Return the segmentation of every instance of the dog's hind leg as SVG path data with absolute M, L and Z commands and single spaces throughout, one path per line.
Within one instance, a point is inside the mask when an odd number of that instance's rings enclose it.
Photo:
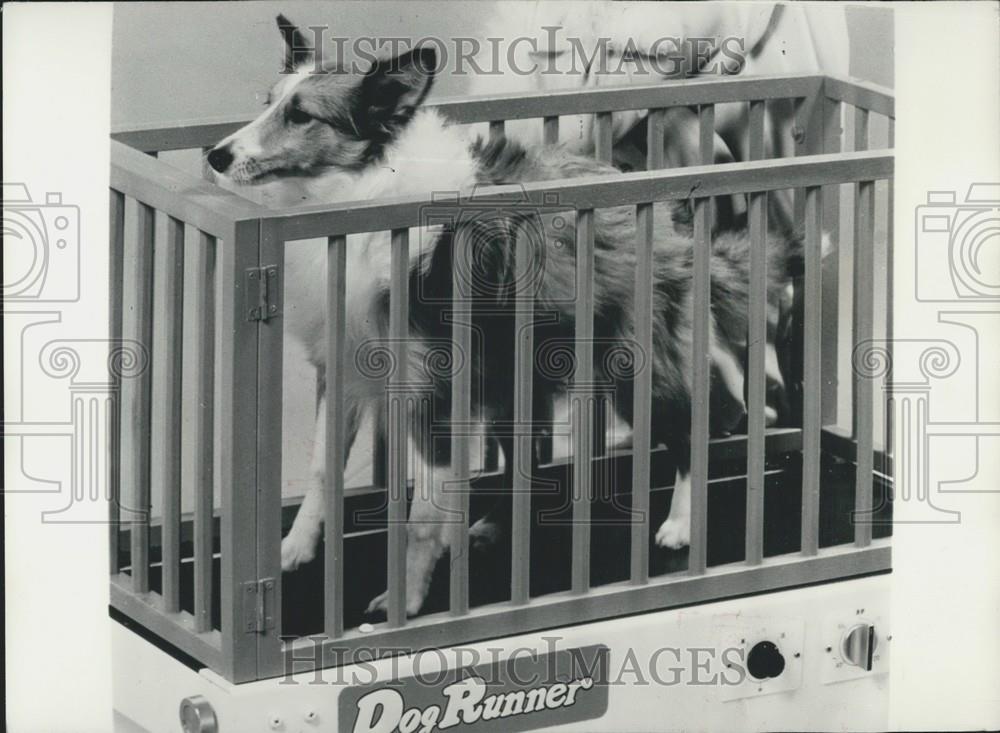
M 467 518 L 458 517 L 459 493 L 455 487 L 457 476 L 449 461 L 439 465 L 431 465 L 411 438 L 410 453 L 414 458 L 414 485 L 407 528 L 406 569 L 406 612 L 408 616 L 417 615 L 426 599 L 433 573 L 438 561 L 450 545 L 450 530 L 454 522 L 463 522 L 464 527 L 468 526 Z M 384 592 L 371 601 L 366 610 L 367 614 L 388 613 L 388 594 Z

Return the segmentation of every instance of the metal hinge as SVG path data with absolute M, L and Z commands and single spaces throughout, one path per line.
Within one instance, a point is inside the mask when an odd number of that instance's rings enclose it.
M 278 265 L 255 268 L 248 268 L 246 272 L 246 287 L 247 321 L 265 321 L 279 314 L 279 288 Z
M 262 634 L 274 627 L 275 581 L 272 577 L 255 581 L 251 581 L 241 584 L 241 589 L 243 616 L 243 628 L 246 633 L 257 633 Z

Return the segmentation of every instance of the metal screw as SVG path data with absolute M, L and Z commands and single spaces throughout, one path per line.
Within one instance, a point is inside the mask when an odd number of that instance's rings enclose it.
M 309 710 L 304 713 L 304 718 L 307 722 L 311 723 L 315 722 L 318 718 L 318 713 L 314 710 Z
M 269 722 L 271 729 L 276 730 L 280 729 L 283 725 L 282 718 L 278 715 L 271 715 Z
M 793 654 L 794 658 L 800 658 L 801 654 L 797 652 Z
M 832 651 L 832 647 L 831 646 L 827 646 L 825 650 L 828 653 Z

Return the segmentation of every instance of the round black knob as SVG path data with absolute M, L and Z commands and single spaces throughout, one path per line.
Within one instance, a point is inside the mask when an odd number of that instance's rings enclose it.
M 779 676 L 785 668 L 785 659 L 776 645 L 770 641 L 761 641 L 751 648 L 746 658 L 747 670 L 752 677 L 759 680 L 769 679 Z

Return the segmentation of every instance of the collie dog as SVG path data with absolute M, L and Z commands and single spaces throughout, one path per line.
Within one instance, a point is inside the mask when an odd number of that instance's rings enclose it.
M 617 169 L 559 146 L 528 146 L 503 138 L 486 143 L 422 105 L 432 85 L 437 62 L 436 51 L 426 45 L 372 64 L 365 73 L 325 66 L 306 49 L 306 40 L 286 19 L 277 18 L 286 40 L 286 67 L 295 71 L 283 75 L 270 92 L 267 108 L 259 117 L 217 144 L 208 154 L 208 162 L 225 183 L 266 187 L 273 200 L 317 203 L 410 195 L 473 190 L 477 186 L 612 175 Z M 456 492 L 445 488 L 457 478 L 449 457 L 451 378 L 428 357 L 433 345 L 451 347 L 452 252 L 463 223 L 423 227 L 409 256 L 409 380 L 429 383 L 432 421 L 410 420 L 409 451 L 417 465 L 407 530 L 407 614 L 420 612 L 436 562 L 447 552 Z M 671 510 L 655 536 L 659 545 L 677 549 L 689 541 L 689 480 L 692 239 L 673 230 L 668 205 L 655 205 L 653 353 L 645 357 L 652 370 L 652 441 L 669 447 L 679 466 Z M 514 281 L 514 244 L 527 231 L 514 213 L 467 224 L 476 227 L 472 240 L 473 413 L 481 425 L 512 423 L 514 299 L 505 295 Z M 613 351 L 633 348 L 636 211 L 633 206 L 594 210 L 594 379 L 613 385 L 618 418 L 631 424 L 633 373 L 617 366 Z M 388 337 L 390 238 L 386 232 L 349 236 L 347 246 L 345 416 L 351 433 L 364 410 L 373 409 L 385 398 L 386 378 L 366 372 L 356 354 Z M 742 355 L 746 347 L 749 244 L 744 232 L 721 232 L 714 237 L 711 256 L 712 429 L 729 430 L 744 416 Z M 542 239 L 531 243 L 539 269 L 534 295 L 535 347 L 574 341 L 575 226 L 572 216 L 542 214 Z M 325 358 L 325 249 L 292 245 L 288 247 L 284 314 L 287 330 L 301 340 L 321 375 Z M 282 546 L 282 567 L 289 571 L 313 558 L 321 532 L 324 451 L 316 450 L 313 483 Z M 768 244 L 769 299 L 772 309 L 785 285 L 790 261 L 802 255 L 796 239 L 771 234 Z M 544 414 L 572 377 L 536 367 L 534 386 L 535 415 Z M 318 410 L 316 445 L 323 446 L 325 406 Z M 370 612 L 385 611 L 385 593 L 371 601 Z M 498 436 L 509 457 L 509 437 Z

